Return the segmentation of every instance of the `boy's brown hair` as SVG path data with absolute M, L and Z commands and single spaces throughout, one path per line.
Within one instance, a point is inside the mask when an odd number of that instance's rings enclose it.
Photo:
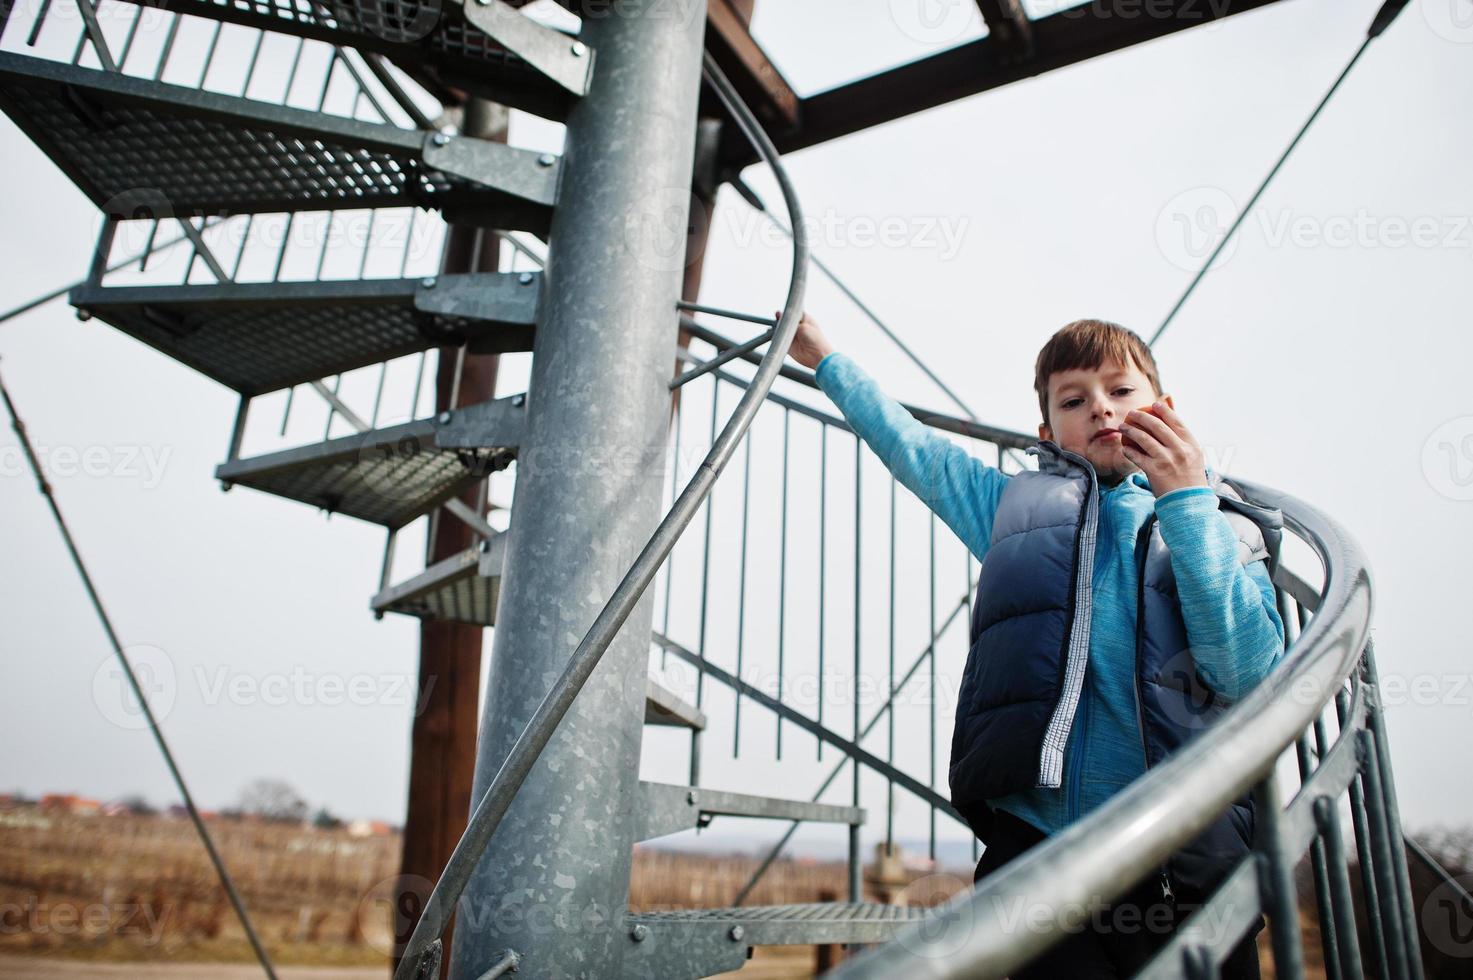
M 1158 397 L 1162 392 L 1159 373 L 1150 349 L 1140 337 L 1132 331 L 1115 323 L 1093 319 L 1082 319 L 1071 322 L 1057 331 L 1040 351 L 1035 364 L 1035 386 L 1044 423 L 1050 424 L 1048 405 L 1048 380 L 1054 373 L 1074 369 L 1095 369 L 1108 362 L 1129 366 L 1132 362 L 1148 377 Z

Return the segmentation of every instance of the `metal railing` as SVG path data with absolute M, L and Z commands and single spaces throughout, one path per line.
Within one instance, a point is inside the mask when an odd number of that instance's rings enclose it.
M 729 461 L 773 383 L 798 327 L 807 276 L 808 248 L 805 233 L 795 236 L 789 285 L 781 315 L 749 389 L 745 392 L 701 463 L 572 654 L 564 670 L 512 746 L 495 778 L 487 787 L 421 913 L 394 976 L 399 980 L 435 975 L 442 955 L 441 937 L 477 863 L 534 763 L 679 538 L 711 491 L 721 471 Z M 795 227 L 802 222 L 797 196 L 770 140 L 709 53 L 704 55 L 703 72 L 725 107 L 774 173 Z
M 1246 481 L 1238 481 L 1250 498 L 1283 511 L 1287 528 L 1312 548 L 1324 566 L 1324 587 L 1318 592 L 1282 565 L 1275 577 L 1287 626 L 1298 633 L 1279 668 L 1206 731 L 1089 816 L 1004 867 L 900 935 L 889 945 L 845 963 L 834 976 L 1000 977 L 1023 965 L 1065 936 L 1082 912 L 1096 910 L 1124 893 L 1251 789 L 1257 802 L 1258 830 L 1253 851 L 1169 941 L 1140 976 L 1209 976 L 1267 912 L 1277 976 L 1305 975 L 1293 865 L 1309 854 L 1328 976 L 1360 977 L 1364 960 L 1382 977 L 1421 978 L 1422 969 L 1404 851 L 1370 643 L 1371 581 L 1363 554 L 1348 533 L 1320 511 L 1292 497 Z M 1357 938 L 1339 806 L 1348 795 L 1369 923 L 1371 954 L 1363 959 Z M 1293 746 L 1299 761 L 1300 784 L 1285 805 L 1276 763 Z M 1026 902 L 1025 921 L 1008 917 Z M 1328 736 L 1327 714 L 1333 714 L 1336 734 Z

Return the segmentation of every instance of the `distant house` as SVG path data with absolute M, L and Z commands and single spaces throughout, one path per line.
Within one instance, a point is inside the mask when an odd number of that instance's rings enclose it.
M 102 803 L 98 800 L 79 796 L 75 794 L 65 794 L 51 793 L 42 796 L 39 805 L 43 811 L 85 816 L 98 815 L 103 811 Z
M 357 819 L 347 823 L 347 830 L 350 836 L 358 837 L 385 836 L 392 834 L 395 829 L 385 821 Z

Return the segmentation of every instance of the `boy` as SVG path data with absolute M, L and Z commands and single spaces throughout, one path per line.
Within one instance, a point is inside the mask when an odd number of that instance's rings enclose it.
M 1091 811 L 1186 741 L 1261 680 L 1284 653 L 1284 634 L 1270 577 L 1282 521 L 1278 512 L 1248 503 L 1203 461 L 1203 452 L 1161 388 L 1152 353 L 1136 334 L 1113 323 L 1082 319 L 1059 329 L 1037 356 L 1034 381 L 1042 415 L 1037 470 L 1006 476 L 915 420 L 850 359 L 833 350 L 814 319 L 804 314 L 790 351 L 892 473 L 957 533 L 981 564 L 967 663 L 959 695 L 949 774 L 953 804 L 987 845 L 974 881 Z M 1251 847 L 1252 803 L 1246 797 L 1083 931 L 1073 933 L 1015 978 L 1125 976 L 1144 966 L 1189 909 L 1201 902 Z M 1251 933 L 1222 965 L 1224 977 L 1257 978 L 1257 949 Z

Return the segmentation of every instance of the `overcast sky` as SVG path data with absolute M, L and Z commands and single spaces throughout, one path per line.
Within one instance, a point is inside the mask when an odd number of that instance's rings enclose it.
M 1473 671 L 1462 614 L 1473 579 L 1473 398 L 1467 386 L 1473 298 L 1473 5 L 1466 0 L 1416 0 L 1366 56 L 1248 220 L 1239 238 L 1155 349 L 1166 389 L 1220 468 L 1313 501 L 1350 529 L 1370 556 L 1375 584 L 1375 631 L 1405 824 L 1467 824 L 1473 786 L 1446 762 L 1473 731 Z M 1220 232 L 1355 50 L 1381 0 L 1285 0 L 1270 7 L 981 95 L 793 155 L 787 162 L 813 226 L 815 248 L 987 422 L 1031 432 L 1038 422 L 1030 369 L 1038 348 L 1059 325 L 1083 316 L 1111 318 L 1150 336 Z M 241 489 L 223 495 L 210 475 L 225 453 L 236 400 L 232 393 L 59 301 L 0 326 L 0 369 L 52 470 L 56 491 L 125 644 L 159 676 L 166 730 L 203 806 L 227 806 L 250 778 L 281 777 L 340 814 L 403 820 L 417 623 L 369 615 L 384 538 L 381 530 Z M 9 429 L 0 434 L 1 621 L 0 788 L 173 800 L 172 787 L 147 735 L 118 705 L 107 645 Z M 806 95 L 976 35 L 972 4 L 932 4 L 926 17 L 901 0 L 762 0 L 753 31 L 798 92 Z M 7 308 L 84 274 L 97 227 L 94 206 L 4 117 L 0 137 L 7 192 L 0 200 L 0 305 Z M 731 191 L 723 191 L 705 269 L 704 301 L 762 312 L 780 304 L 787 255 Z M 901 398 L 948 411 L 953 407 L 824 281 L 814 280 L 807 304 L 834 340 Z M 782 767 L 766 762 L 771 717 L 743 708 L 755 732 L 738 769 L 713 745 L 706 780 L 744 790 L 782 781 L 786 795 L 806 795 L 826 770 L 794 732 Z M 320 440 L 323 414 L 296 416 L 287 441 L 274 436 L 280 401 L 254 421 L 247 452 Z M 663 732 L 646 740 L 646 776 L 681 781 L 684 744 Z M 558 129 L 516 116 L 512 141 L 555 150 Z M 522 390 L 527 358 L 508 357 L 500 393 Z M 958 676 L 965 648 L 953 634 L 939 667 Z M 901 809 L 907 837 L 924 834 L 923 810 Z M 961 551 L 943 530 L 947 558 L 960 594 Z M 748 179 L 776 206 L 773 181 L 755 166 Z M 399 575 L 415 571 L 413 535 L 399 553 Z M 324 677 L 359 683 L 362 699 L 322 685 Z M 718 491 L 718 507 L 736 500 L 732 469 Z

